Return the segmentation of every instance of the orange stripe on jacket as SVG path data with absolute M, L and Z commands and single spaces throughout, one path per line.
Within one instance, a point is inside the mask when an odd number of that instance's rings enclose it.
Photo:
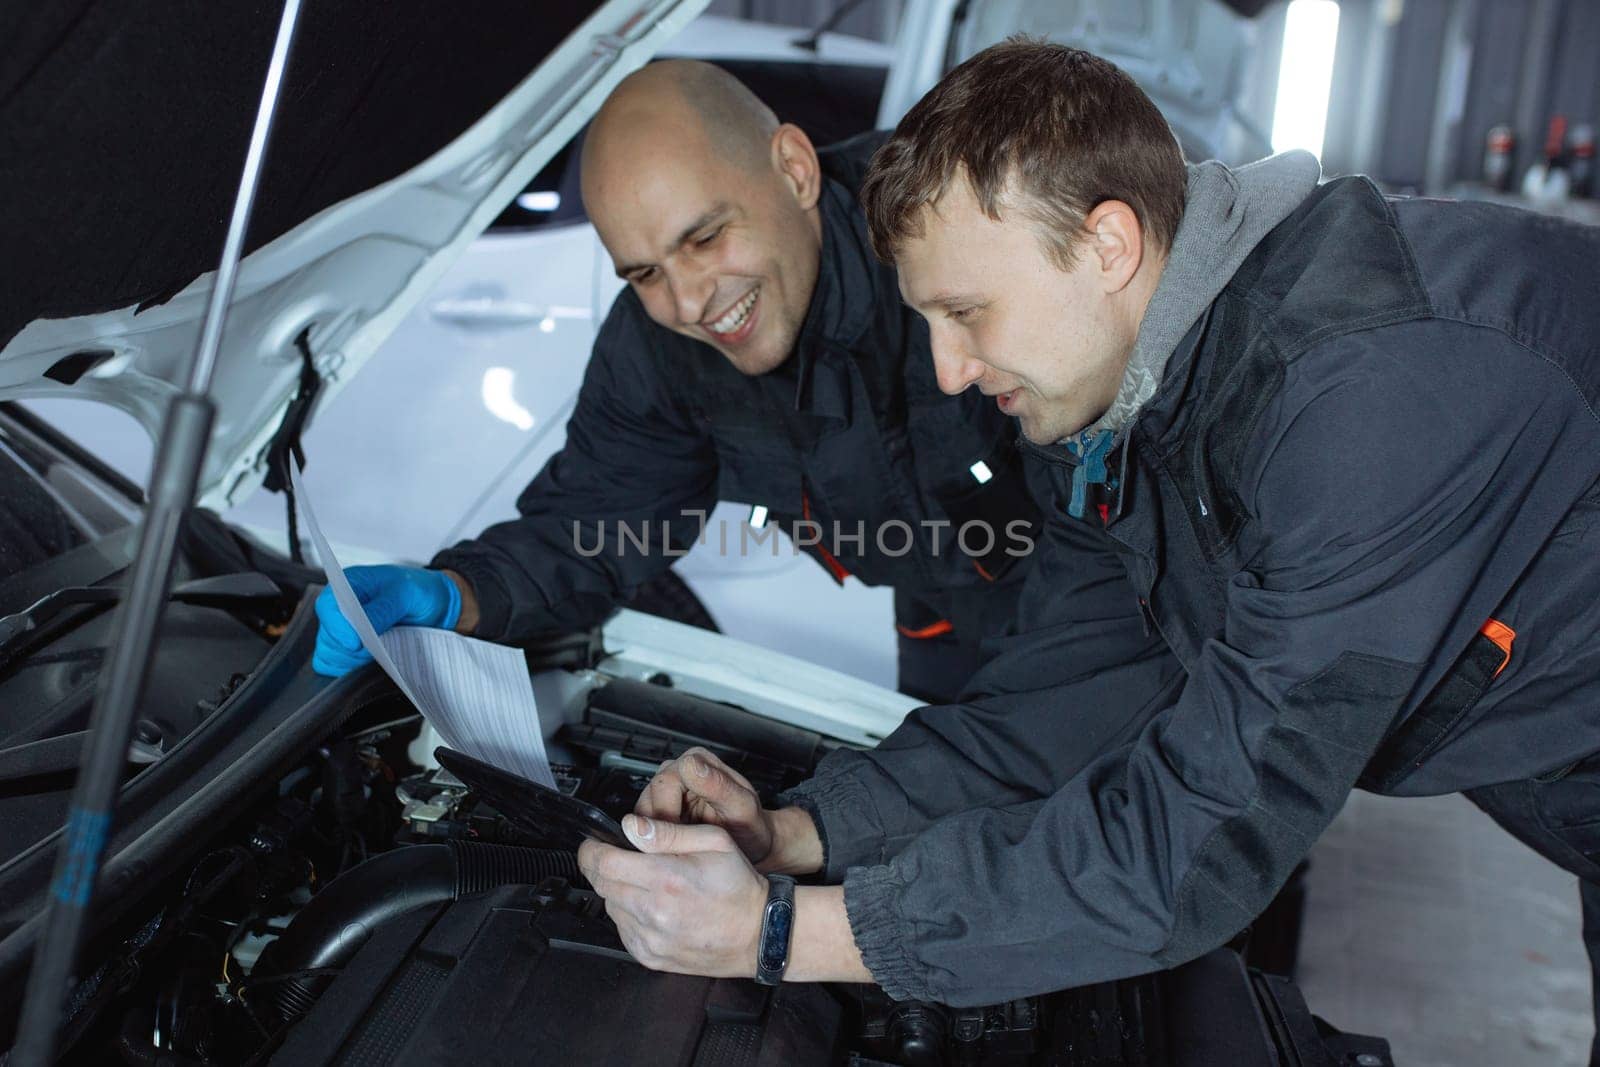
M 1504 670 L 1511 660 L 1513 642 L 1516 637 L 1516 632 L 1504 623 L 1491 617 L 1479 631 L 1488 638 L 1504 653 L 1502 661 L 1495 673 L 1495 678 Z
M 820 554 L 826 567 L 838 583 L 842 585 L 846 578 L 850 576 L 850 572 L 823 545 L 819 544 L 815 546 Z M 807 522 L 811 521 L 811 512 L 808 494 L 802 493 L 802 518 Z
M 936 622 L 914 630 L 900 624 L 896 624 L 896 628 L 899 633 L 907 638 L 920 640 L 936 637 L 953 631 L 953 624 L 948 620 L 940 620 Z

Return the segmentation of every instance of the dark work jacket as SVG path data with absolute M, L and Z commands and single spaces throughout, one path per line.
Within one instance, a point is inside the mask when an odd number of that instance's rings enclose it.
M 1486 204 L 1386 200 L 1364 179 L 1324 184 L 1256 248 L 1171 357 L 1157 393 L 1132 421 L 1084 520 L 1065 515 L 1075 460 L 1065 447 L 1043 449 L 1058 496 L 1023 601 L 1040 636 L 1019 635 L 985 673 L 1050 655 L 1072 663 L 1063 680 L 1012 697 L 1004 715 L 981 702 L 915 711 L 875 752 L 834 754 L 790 798 L 810 808 L 824 834 L 829 877 L 843 880 L 850 925 L 872 975 L 895 997 L 979 1004 L 1174 966 L 1222 943 L 1257 917 L 1356 786 L 1397 794 L 1441 794 L 1559 771 L 1600 746 L 1600 232 Z M 1181 664 L 1172 683 L 1151 656 L 1147 631 Z M 1600 821 L 1600 799 L 1570 819 Z
M 882 134 L 870 134 L 823 151 L 820 274 L 792 357 L 770 374 L 746 377 L 713 348 L 653 323 L 630 288 L 619 295 L 597 338 L 564 445 L 518 499 L 519 515 L 439 554 L 431 565 L 457 570 L 473 585 L 481 612 L 477 634 L 502 641 L 593 625 L 669 565 L 701 537 L 704 516 L 719 500 L 766 506 L 772 518 L 763 543 L 748 541 L 752 531 L 706 529 L 703 550 L 734 552 L 771 555 L 776 528 L 799 531 L 806 550 L 836 578 L 895 587 L 907 629 L 950 620 L 958 637 L 974 642 L 1008 625 L 1040 515 L 1027 491 L 1012 423 L 976 393 L 945 397 L 936 386 L 925 323 L 901 301 L 895 271 L 873 259 L 853 193 Z M 972 526 L 961 549 L 960 526 L 986 522 L 994 537 Z M 981 461 L 992 476 L 980 484 L 972 468 Z M 617 534 L 620 522 L 635 540 Z

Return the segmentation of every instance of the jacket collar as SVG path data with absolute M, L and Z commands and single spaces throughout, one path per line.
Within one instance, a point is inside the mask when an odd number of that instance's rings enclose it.
M 833 364 L 837 353 L 848 353 L 870 325 L 880 300 L 892 299 L 898 307 L 899 293 L 880 292 L 885 278 L 893 275 L 874 259 L 867 236 L 865 219 L 847 190 L 835 180 L 825 178 L 819 202 L 822 236 L 816 284 L 798 337 L 792 361 L 796 381 L 795 410 L 837 416 L 837 402 L 847 398 L 835 396 L 830 384 L 815 380 L 819 363 Z
M 1065 468 L 1068 493 L 1067 512 L 1074 518 L 1085 518 L 1092 486 L 1104 486 L 1101 497 L 1110 501 L 1104 518 L 1107 524 L 1124 514 L 1128 459 L 1134 423 L 1140 426 L 1146 439 L 1154 444 L 1165 438 L 1177 423 L 1184 396 L 1187 391 L 1196 354 L 1210 320 L 1211 304 L 1199 318 L 1192 324 L 1172 350 L 1164 374 L 1154 394 L 1142 406 L 1135 420 L 1119 429 L 1099 428 L 1099 421 L 1056 443 L 1040 445 L 1019 437 L 1021 446 L 1057 469 Z
M 1172 354 L 1262 240 L 1297 209 L 1317 187 L 1321 166 L 1313 155 L 1298 149 L 1233 170 L 1216 161 L 1188 166 L 1184 213 L 1156 288 L 1143 313 L 1137 337 L 1118 392 L 1108 411 L 1088 429 L 1121 431 L 1156 392 Z

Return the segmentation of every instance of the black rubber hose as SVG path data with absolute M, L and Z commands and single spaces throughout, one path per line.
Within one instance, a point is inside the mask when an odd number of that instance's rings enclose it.
M 264 950 L 249 979 L 253 983 L 276 976 L 286 976 L 264 988 L 272 991 L 267 997 L 285 1023 L 307 1012 L 330 979 L 329 975 L 286 977 L 344 966 L 380 924 L 415 908 L 449 901 L 507 884 L 535 884 L 552 875 L 578 881 L 575 857 L 571 852 L 453 841 L 404 847 L 373 857 L 345 873 L 312 898 L 279 938 Z

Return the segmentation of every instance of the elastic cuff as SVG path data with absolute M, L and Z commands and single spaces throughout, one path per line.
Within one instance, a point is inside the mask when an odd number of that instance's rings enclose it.
M 458 585 L 449 575 L 442 572 L 437 572 L 446 589 L 447 595 L 447 602 L 444 615 L 439 624 L 439 628 L 446 630 L 454 630 L 461 614 L 463 603 L 463 599 Z
M 777 798 L 780 805 L 791 804 L 805 809 L 816 823 L 824 854 L 823 875 L 826 882 L 835 884 L 841 881 L 851 860 L 869 856 L 876 861 L 882 858 L 883 830 L 869 816 L 877 809 L 866 788 L 853 773 L 824 773 L 800 783 Z
M 913 931 L 902 915 L 899 904 L 905 887 L 889 866 L 850 867 L 844 882 L 845 906 L 854 941 L 865 965 L 874 979 L 893 1000 L 935 1000 L 907 948 L 913 940 Z
M 454 553 L 448 550 L 435 556 L 428 566 L 437 570 L 451 570 L 461 575 L 472 589 L 477 603 L 479 617 L 473 636 L 493 641 L 502 639 L 507 629 L 510 616 L 510 602 L 492 569 L 478 565 L 478 561 L 471 555 Z

